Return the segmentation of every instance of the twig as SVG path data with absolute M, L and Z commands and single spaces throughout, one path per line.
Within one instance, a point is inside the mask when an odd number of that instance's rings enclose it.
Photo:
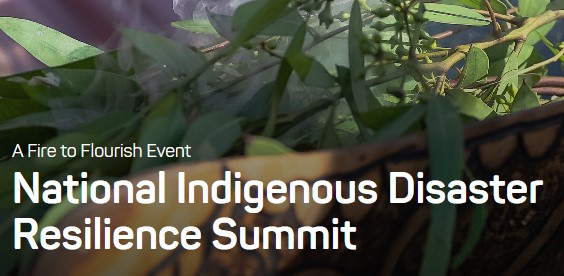
M 489 14 L 490 18 L 492 22 L 493 34 L 496 37 L 500 37 L 501 35 L 501 30 L 500 26 L 497 22 L 496 16 L 494 11 L 490 3 L 489 4 L 489 0 L 483 0 L 483 2 L 486 7 Z
M 449 57 L 442 61 L 429 64 L 419 64 L 421 71 L 430 73 L 435 72 L 442 73 L 447 71 L 459 61 L 464 59 L 471 46 L 476 47 L 480 49 L 484 49 L 506 42 L 526 39 L 528 35 L 534 31 L 539 27 L 547 24 L 561 18 L 564 18 L 564 10 L 559 10 L 555 11 L 548 11 L 538 16 L 525 19 L 522 26 L 514 30 L 502 37 L 478 43 L 461 45 L 457 47 L 457 49 Z

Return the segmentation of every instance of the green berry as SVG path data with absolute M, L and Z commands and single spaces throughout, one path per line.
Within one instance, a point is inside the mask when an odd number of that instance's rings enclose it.
M 386 5 L 385 5 L 371 12 L 375 15 L 381 18 L 387 17 L 393 13 L 393 9 L 390 6 Z

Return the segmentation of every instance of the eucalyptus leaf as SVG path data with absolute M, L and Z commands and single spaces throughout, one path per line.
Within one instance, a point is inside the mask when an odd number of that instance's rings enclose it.
M 262 156 L 281 155 L 293 152 L 293 150 L 288 147 L 277 140 L 266 137 L 258 136 L 254 136 L 246 139 L 245 153 L 246 156 Z
M 304 22 L 302 17 L 297 10 L 292 10 L 279 18 L 258 32 L 257 34 L 276 36 L 293 36 L 303 23 Z M 233 17 L 233 30 L 238 31 L 243 30 L 248 23 L 249 25 L 251 18 L 265 5 L 260 1 L 251 1 L 238 8 Z
M 540 106 L 540 102 L 535 92 L 525 83 L 523 83 L 517 93 L 515 97 L 511 106 L 511 112 L 517 112 L 526 110 Z
M 0 141 L 3 141 L 0 144 L 0 158 L 6 156 L 12 156 L 12 155 L 17 144 L 21 146 L 24 153 L 27 153 L 27 144 L 41 144 L 53 137 L 57 135 L 57 130 L 53 128 L 49 127 L 23 127 L 21 128 L 15 128 L 3 130 L 0 130 Z
M 157 61 L 178 71 L 183 73 L 188 74 L 194 71 L 205 62 L 200 55 L 196 54 L 193 50 L 178 42 L 161 36 L 131 29 L 122 28 L 121 31 L 125 38 L 144 54 L 153 58 Z
M 466 62 L 459 80 L 459 85 L 457 87 L 466 88 L 478 81 L 483 79 L 487 76 L 489 69 L 489 59 L 486 53 L 482 50 L 476 47 L 472 46 L 469 51 L 466 58 Z
M 474 248 L 479 241 L 482 233 L 486 225 L 487 219 L 488 208 L 484 203 L 479 205 L 474 205 L 472 208 L 472 212 L 470 224 L 466 238 L 464 243 L 461 248 L 459 253 L 453 258 L 452 263 L 452 267 L 456 269 L 461 266 L 471 253 Z
M 35 76 L 26 84 L 22 84 L 28 96 L 32 99 L 45 106 L 57 106 L 57 108 L 85 108 L 103 110 L 132 110 L 135 98 L 134 93 L 140 90 L 136 82 L 126 77 L 114 73 L 97 70 L 83 69 L 63 69 L 55 68 L 45 70 L 44 77 L 40 76 Z M 42 83 L 35 80 L 39 77 L 40 79 L 47 79 L 51 83 Z
M 228 15 L 217 14 L 213 13 L 208 10 L 207 12 L 207 16 L 211 26 L 212 26 L 219 35 L 226 39 L 230 41 L 236 38 L 236 33 L 233 28 L 233 17 Z
M 102 51 L 94 47 L 70 37 L 53 29 L 32 21 L 17 18 L 7 17 L 0 17 L 0 29 L 14 40 L 40 61 L 49 66 L 58 66 L 101 54 Z
M 348 51 L 350 66 L 350 78 L 353 101 L 352 102 L 356 107 L 352 110 L 357 110 L 360 112 L 366 112 L 368 109 L 368 97 L 372 96 L 366 84 L 365 75 L 365 62 L 363 53 L 361 47 L 361 40 L 363 39 L 364 35 L 362 31 L 363 25 L 360 8 L 359 0 L 355 0 L 352 6 L 349 28 L 349 35 L 348 39 L 349 47 Z
M 245 105 L 241 109 L 238 114 L 239 115 L 245 117 L 245 118 L 254 120 L 267 117 L 270 109 L 272 96 L 275 90 L 275 82 L 269 82 L 260 88 Z
M 21 116 L 26 114 L 44 111 L 47 109 L 45 107 L 32 100 L 26 99 L 20 99 L 0 98 L 0 123 L 13 118 Z
M 104 114 L 101 112 L 88 109 L 72 108 L 67 109 L 51 110 L 36 113 L 32 113 L 11 119 L 0 124 L 0 130 L 5 130 L 24 127 L 48 127 L 57 129 L 59 131 L 67 131 L 75 129 L 91 122 L 97 119 Z
M 335 84 L 335 78 L 329 74 L 323 65 L 313 58 L 305 55 L 303 52 L 299 52 L 288 57 L 287 59 L 290 64 L 296 73 L 303 82 L 308 85 L 316 87 L 329 88 L 333 87 Z
M 441 23 L 456 25 L 479 26 L 484 26 L 490 24 L 489 20 L 485 19 L 482 15 L 470 9 L 464 7 L 453 5 L 440 4 L 434 3 L 424 3 L 426 10 L 424 16 L 431 21 Z
M 464 147 L 463 128 L 461 120 L 456 109 L 445 97 L 435 96 L 429 102 L 427 107 L 426 130 L 428 142 L 431 179 L 439 180 L 445 183 L 455 180 L 461 179 L 464 162 Z M 425 276 L 430 275 L 446 275 L 449 267 L 456 219 L 456 206 L 446 202 L 431 207 L 431 221 L 429 227 L 420 274 Z
M 446 96 L 454 106 L 458 107 L 460 113 L 480 120 L 484 120 L 488 117 L 496 115 L 495 111 L 489 106 L 485 104 L 482 100 L 459 89 L 454 89 L 447 92 Z
M 148 144 L 154 144 L 159 147 L 174 147 L 178 145 L 181 140 L 187 126 L 181 103 L 177 94 L 171 93 L 163 98 L 153 107 L 151 111 L 144 120 L 141 126 L 139 137 L 137 142 L 142 148 L 146 148 Z M 147 157 L 145 156 L 141 158 L 135 158 L 131 166 L 131 173 L 139 172 L 148 168 L 172 162 L 176 159 L 173 158 Z
M 190 158 L 183 158 L 184 161 L 198 161 L 215 159 L 222 156 L 231 149 L 236 141 L 240 139 L 242 131 L 241 126 L 241 120 L 238 119 L 227 113 L 217 111 L 200 116 L 196 121 L 192 122 L 180 144 L 183 145 L 190 145 L 192 149 Z
M 287 7 L 290 1 L 291 0 L 278 0 L 276 1 L 253 1 L 243 4 L 237 8 L 234 15 L 234 25 L 239 24 L 238 26 L 241 26 L 235 39 L 230 46 L 231 53 L 234 51 L 245 43 L 249 39 L 258 34 L 268 26 L 280 18 L 287 14 Z M 238 21 L 243 21 L 246 23 L 235 23 Z
M 56 150 L 56 157 L 36 157 L 36 165 L 46 168 L 58 168 L 68 163 L 75 158 L 81 158 L 81 153 L 82 145 L 92 143 L 97 144 L 100 142 L 100 138 L 96 135 L 79 132 L 72 132 L 60 135 L 46 142 L 43 146 L 48 147 L 54 147 Z M 72 152 L 76 153 L 76 156 L 66 155 L 69 151 L 72 155 Z M 62 146 L 67 147 L 67 151 L 63 152 L 62 150 Z M 71 149 L 77 150 L 75 152 Z
M 535 16 L 545 11 L 550 1 L 548 0 L 518 0 L 518 3 L 519 13 L 521 16 L 528 17 Z
M 215 35 L 219 35 L 210 22 L 206 20 L 185 20 L 183 21 L 179 21 L 173 22 L 172 21 L 171 26 L 182 30 L 194 33 L 208 34 Z
M 485 5 L 483 0 L 456 0 L 444 1 L 444 0 L 440 2 L 443 4 L 457 4 L 462 5 L 469 8 L 476 9 L 487 10 L 487 7 Z M 506 14 L 507 12 L 507 6 L 499 0 L 488 0 L 493 10 L 497 13 L 502 14 Z
M 329 114 L 329 116 L 323 131 L 321 137 L 319 144 L 320 148 L 323 149 L 340 148 L 342 145 L 335 124 L 335 108 L 333 108 Z

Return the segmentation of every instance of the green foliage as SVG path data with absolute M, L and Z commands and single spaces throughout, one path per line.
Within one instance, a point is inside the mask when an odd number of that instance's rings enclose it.
M 507 14 L 509 8 L 499 0 L 489 0 L 494 11 L 502 16 L 503 31 L 482 43 L 476 42 L 449 49 L 434 37 L 429 22 L 470 27 L 492 24 L 482 0 L 446 0 L 439 3 L 424 3 L 414 0 L 388 0 L 376 5 L 366 1 L 349 1 L 350 9 L 337 11 L 336 2 L 327 0 L 250 1 L 240 6 L 232 16 L 208 13 L 208 21 L 195 20 L 172 22 L 174 27 L 190 32 L 211 35 L 223 44 L 206 52 L 164 37 L 130 29 L 122 29 L 121 33 L 130 46 L 106 53 L 39 24 L 21 19 L 0 17 L 0 28 L 28 51 L 51 68 L 0 78 L 0 196 L 7 196 L 13 188 L 3 171 L 40 171 L 50 177 L 87 171 L 102 177 L 121 176 L 172 162 L 195 162 L 230 156 L 280 155 L 306 149 L 326 149 L 353 146 L 361 143 L 394 139 L 413 132 L 427 131 L 432 178 L 446 181 L 460 178 L 464 162 L 462 119 L 479 120 L 510 114 L 562 99 L 545 95 L 540 97 L 532 87 L 547 74 L 546 66 L 551 62 L 564 63 L 558 41 L 550 41 L 544 37 L 556 20 L 564 17 L 561 5 L 535 0 L 519 0 L 519 13 Z M 171 147 L 192 146 L 192 157 L 180 160 L 173 158 L 145 158 L 37 160 L 10 158 L 15 143 L 77 144 L 94 141 L 103 146 L 158 144 Z M 450 263 L 452 234 L 457 209 L 447 204 L 434 207 L 421 270 L 422 275 L 442 275 L 463 263 L 478 239 L 483 226 L 479 209 L 466 243 Z M 39 217 L 46 211 L 44 206 L 20 210 L 12 205 L 2 205 L 2 215 L 27 214 Z M 2 252 L 5 261 L 0 275 L 5 275 L 15 266 L 20 255 Z M 559 58 L 547 61 L 542 59 L 533 44 L 543 43 Z M 47 220 L 56 220 L 68 210 L 63 206 L 50 211 Z M 0 228 L 0 238 L 5 241 L 14 227 L 8 224 Z
M 8 17 L 0 17 L 0 29 L 22 46 L 30 53 L 39 60 L 49 66 L 57 66 L 93 56 L 102 53 L 99 49 L 81 42 L 50 28 L 28 20 Z

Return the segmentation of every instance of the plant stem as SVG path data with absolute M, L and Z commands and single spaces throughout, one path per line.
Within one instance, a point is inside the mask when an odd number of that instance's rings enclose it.
M 496 16 L 494 11 L 490 3 L 489 4 L 489 0 L 483 0 L 483 2 L 486 7 L 489 14 L 490 18 L 492 22 L 493 34 L 495 37 L 499 37 L 501 34 L 501 30 L 500 26 L 497 22 Z
M 564 18 L 564 10 L 557 10 L 555 11 L 547 11 L 535 17 L 531 17 L 524 20 L 522 26 L 514 30 L 499 38 L 478 43 L 461 45 L 457 47 L 455 51 L 449 57 L 442 61 L 430 64 L 423 64 L 419 65 L 420 71 L 428 73 L 437 72 L 441 74 L 447 71 L 459 61 L 464 59 L 471 46 L 481 49 L 485 49 L 505 42 L 513 41 L 524 40 L 534 31 L 538 28 L 558 19 Z

